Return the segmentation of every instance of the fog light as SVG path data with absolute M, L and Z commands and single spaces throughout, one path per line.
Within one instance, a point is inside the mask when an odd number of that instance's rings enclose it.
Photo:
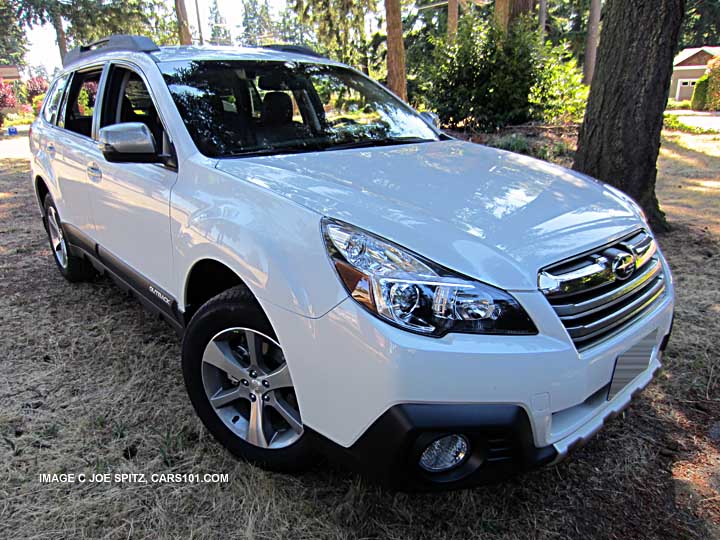
M 469 448 L 469 444 L 467 440 L 463 435 L 453 434 L 436 440 L 426 448 L 420 458 L 419 465 L 428 472 L 442 472 L 447 471 L 461 464 L 465 459 L 468 453 Z

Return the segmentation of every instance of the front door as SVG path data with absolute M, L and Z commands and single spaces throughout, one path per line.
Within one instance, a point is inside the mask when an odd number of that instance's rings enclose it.
M 93 165 L 97 171 L 93 201 L 93 209 L 100 260 L 125 279 L 142 294 L 166 311 L 172 312 L 174 299 L 167 291 L 172 288 L 172 259 L 169 210 L 170 193 L 178 175 L 174 168 L 161 164 L 133 163 L 110 163 L 101 155 Z M 158 154 L 169 152 L 170 143 L 145 80 L 137 71 L 120 65 L 111 65 L 106 78 L 99 128 L 125 122 L 141 122 L 147 125 L 154 137 Z

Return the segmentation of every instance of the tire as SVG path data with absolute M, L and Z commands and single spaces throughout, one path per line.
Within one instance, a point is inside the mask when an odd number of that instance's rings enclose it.
M 45 224 L 52 256 L 61 274 L 70 282 L 79 282 L 92 280 L 95 274 L 94 268 L 85 258 L 73 256 L 65 239 L 65 235 L 58 211 L 50 194 L 47 194 L 44 200 Z
M 297 472 L 305 470 L 314 463 L 315 457 L 307 431 L 303 429 L 288 367 L 269 321 L 251 292 L 244 286 L 237 286 L 214 297 L 199 308 L 186 330 L 182 346 L 182 369 L 187 392 L 200 419 L 216 440 L 236 456 L 270 470 L 286 472 Z

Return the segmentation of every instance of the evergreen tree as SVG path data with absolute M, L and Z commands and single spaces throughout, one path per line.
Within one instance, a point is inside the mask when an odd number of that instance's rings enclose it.
M 6 64 L 24 66 L 24 55 L 27 49 L 27 41 L 22 26 L 18 23 L 17 14 L 17 6 L 13 0 L 0 0 L 0 64 Z
M 267 0 L 242 0 L 243 12 L 242 29 L 242 33 L 238 39 L 239 44 L 252 47 L 259 46 L 269 41 L 276 41 L 273 37 L 274 25 L 270 13 L 269 6 Z
M 213 1 L 210 7 L 210 17 L 211 33 L 209 43 L 215 45 L 231 45 L 232 43 L 230 33 L 227 27 L 226 19 L 220 13 L 217 0 L 213 0 Z

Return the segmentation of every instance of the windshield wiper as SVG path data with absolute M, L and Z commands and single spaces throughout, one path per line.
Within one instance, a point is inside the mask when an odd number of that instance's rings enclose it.
M 436 139 L 431 139 L 419 137 L 385 137 L 387 138 L 370 139 L 366 139 L 331 145 L 326 148 L 329 150 L 333 150 L 368 147 L 387 146 L 432 142 L 436 142 Z

